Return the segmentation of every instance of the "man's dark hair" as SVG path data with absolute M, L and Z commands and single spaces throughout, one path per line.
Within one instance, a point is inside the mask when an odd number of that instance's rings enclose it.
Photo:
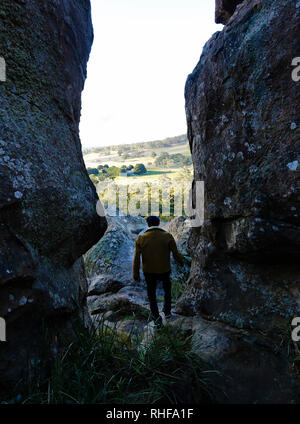
M 150 216 L 146 218 L 146 220 L 149 226 L 159 226 L 160 224 L 160 219 L 156 216 Z

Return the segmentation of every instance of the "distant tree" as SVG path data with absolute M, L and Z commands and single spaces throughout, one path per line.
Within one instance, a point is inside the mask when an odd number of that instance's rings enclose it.
M 133 172 L 138 175 L 143 175 L 147 173 L 147 170 L 144 164 L 136 164 L 134 168 Z
M 188 157 L 187 157 L 180 153 L 172 154 L 167 153 L 169 152 L 162 152 L 155 160 L 155 165 L 157 166 L 169 168 L 172 167 L 177 167 L 188 166 L 192 164 L 192 160 L 190 156 Z
M 121 169 L 115 166 L 110 167 L 107 171 L 107 175 L 111 178 L 114 178 L 119 176 L 121 171 Z
M 110 165 L 106 164 L 105 163 L 104 168 L 108 169 L 110 167 L 108 166 Z
M 151 155 L 152 158 L 154 158 L 158 155 L 153 151 Z
M 127 169 L 126 165 L 122 165 L 120 169 L 121 169 L 121 172 L 128 170 Z
M 99 173 L 99 170 L 96 168 L 88 168 L 87 170 L 89 175 L 96 175 L 96 177 Z
M 133 165 L 129 165 L 127 168 L 128 171 L 130 171 L 134 169 L 134 166 Z
M 104 168 L 103 165 L 99 165 L 97 168 L 99 171 L 103 169 Z
M 155 165 L 160 166 L 166 166 L 167 164 L 166 158 L 167 159 L 169 158 L 169 154 L 166 152 L 164 152 L 160 154 L 155 160 Z

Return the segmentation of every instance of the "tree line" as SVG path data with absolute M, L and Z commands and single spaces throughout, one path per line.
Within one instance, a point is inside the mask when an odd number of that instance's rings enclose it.
M 103 181 L 107 179 L 113 179 L 121 175 L 120 174 L 125 172 L 132 173 L 132 175 L 143 175 L 147 174 L 147 170 L 144 164 L 140 163 L 134 166 L 130 165 L 128 166 L 124 165 L 120 167 L 106 165 L 100 165 L 96 168 L 87 168 L 88 173 L 93 182 L 96 183 L 99 181 Z

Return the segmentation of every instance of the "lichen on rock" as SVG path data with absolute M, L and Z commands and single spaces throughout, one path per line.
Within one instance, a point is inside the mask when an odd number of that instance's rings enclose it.
M 0 237 L 1 241 L 0 266 L 0 314 L 7 321 L 7 343 L 2 343 L 0 351 L 0 391 L 5 390 L 6 394 L 16 382 L 23 381 L 39 372 L 38 365 L 41 361 L 42 342 L 45 337 L 43 327 L 48 329 L 50 351 L 56 351 L 55 342 L 59 334 L 71 334 L 72 322 L 77 317 L 86 316 L 85 295 L 86 286 L 81 257 L 103 235 L 107 222 L 96 214 L 97 195 L 84 166 L 79 137 L 79 124 L 81 104 L 81 94 L 86 76 L 86 66 L 93 38 L 89 0 L 25 1 L 2 0 L 0 7 L 0 51 L 6 62 L 7 81 L 0 84 Z M 29 370 L 28 361 L 32 364 Z
M 300 278 L 299 255 L 299 239 L 300 217 L 297 212 L 299 205 L 299 173 L 296 165 L 300 156 L 298 106 L 300 102 L 300 92 L 291 76 L 291 63 L 297 49 L 299 38 L 300 9 L 296 7 L 296 2 L 283 0 L 243 0 L 222 31 L 213 35 L 204 48 L 200 61 L 187 81 L 185 93 L 189 140 L 192 152 L 196 180 L 205 181 L 205 222 L 201 228 L 193 229 L 189 242 L 193 258 L 191 277 L 187 289 L 175 308 L 178 313 L 189 315 L 198 315 L 215 322 L 255 334 L 263 332 L 267 341 L 276 344 L 281 338 L 290 339 L 290 326 L 292 318 L 300 315 L 298 289 Z M 251 392 L 249 388 L 248 401 L 263 401 L 261 393 Z M 286 384 L 291 388 L 293 378 L 285 365 Z M 273 391 L 274 399 L 286 399 L 284 392 Z M 253 362 L 258 359 L 256 347 L 251 350 Z M 274 360 L 275 348 L 269 350 L 270 362 Z M 256 378 L 263 385 L 268 383 L 257 373 Z M 282 364 L 287 361 L 286 351 L 282 352 Z M 277 371 L 280 375 L 280 360 L 277 364 Z M 235 401 L 241 395 L 237 388 Z

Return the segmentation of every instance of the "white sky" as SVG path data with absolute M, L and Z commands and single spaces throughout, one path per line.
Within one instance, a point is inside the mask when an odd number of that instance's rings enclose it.
M 82 118 L 80 126 L 81 138 L 83 148 L 116 144 L 156 140 L 186 133 L 186 122 L 184 106 L 184 88 L 187 76 L 192 72 L 198 61 L 204 44 L 216 30 L 222 30 L 222 25 L 214 24 L 215 0 L 91 0 L 95 38 L 88 67 L 88 75 L 83 96 Z

